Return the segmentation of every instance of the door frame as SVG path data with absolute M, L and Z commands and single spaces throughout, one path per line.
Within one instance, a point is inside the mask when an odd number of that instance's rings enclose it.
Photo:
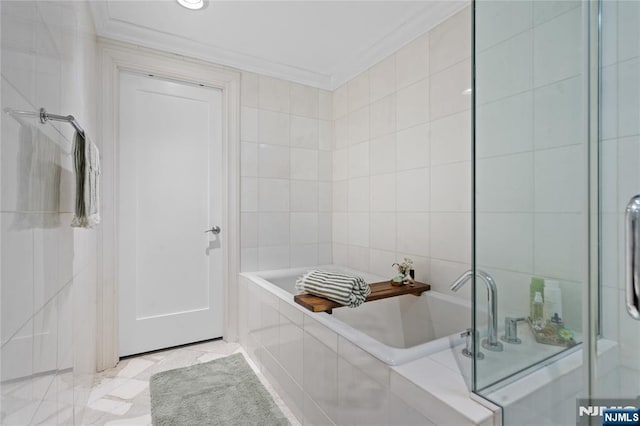
M 240 71 L 205 62 L 165 53 L 156 50 L 102 38 L 98 38 L 98 67 L 102 105 L 99 123 L 99 129 L 102 166 L 102 223 L 97 234 L 98 261 L 97 268 L 96 314 L 97 318 L 97 371 L 115 366 L 119 360 L 118 351 L 118 217 L 118 185 L 119 109 L 120 71 L 153 75 L 162 78 L 203 85 L 222 90 L 222 151 L 223 161 L 222 184 L 222 228 L 226 238 L 222 241 L 223 255 L 223 292 L 224 296 L 223 339 L 236 342 L 238 335 L 237 309 L 227 309 L 238 305 L 239 239 L 239 143 Z

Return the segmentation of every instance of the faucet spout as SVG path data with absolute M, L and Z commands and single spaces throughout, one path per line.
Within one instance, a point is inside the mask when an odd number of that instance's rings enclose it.
M 482 347 L 488 350 L 495 351 L 503 351 L 503 346 L 498 339 L 498 298 L 496 282 L 489 274 L 477 269 L 476 274 L 483 282 L 487 288 L 488 306 L 488 329 L 487 338 L 482 341 Z M 473 271 L 469 270 L 464 273 L 452 284 L 450 289 L 455 292 L 461 289 L 473 276 Z

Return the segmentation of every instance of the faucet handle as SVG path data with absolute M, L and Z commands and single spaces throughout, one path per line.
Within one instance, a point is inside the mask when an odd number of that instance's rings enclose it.
M 524 317 L 513 318 L 515 317 L 505 317 L 505 334 L 501 338 L 504 342 L 514 344 L 519 344 L 522 342 L 520 338 L 517 337 L 517 323 L 525 320 Z
M 474 341 L 472 337 L 473 332 L 471 327 L 460 333 L 460 337 L 466 337 L 465 348 L 461 351 L 464 356 L 471 358 L 473 358 L 474 352 L 473 343 Z M 476 355 L 476 359 L 480 360 L 484 358 L 484 354 L 482 352 L 478 351 Z

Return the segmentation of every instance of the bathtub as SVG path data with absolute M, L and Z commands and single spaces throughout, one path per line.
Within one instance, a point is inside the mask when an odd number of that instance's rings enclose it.
M 302 424 L 367 424 L 431 424 L 439 423 L 420 411 L 425 400 L 417 398 L 411 403 L 394 392 L 410 388 L 409 395 L 417 395 L 418 389 L 395 370 L 437 354 L 463 343 L 459 333 L 470 326 L 470 302 L 434 291 L 424 292 L 421 296 L 407 295 L 365 303 L 357 308 L 344 307 L 333 309 L 333 314 L 311 312 L 293 301 L 295 280 L 310 268 L 243 273 L 239 277 L 239 319 L 240 341 L 249 356 Z M 368 282 L 384 281 L 381 277 L 331 265 L 314 268 L 360 274 Z M 429 413 L 452 411 L 436 398 L 434 404 L 440 408 Z
M 421 296 L 407 295 L 365 303 L 357 308 L 346 307 L 334 309 L 332 314 L 311 312 L 295 303 L 292 296 L 296 293 L 294 286 L 296 279 L 312 268 L 300 268 L 241 274 L 246 278 L 312 318 L 373 356 L 388 365 L 399 365 L 458 345 L 463 341 L 459 334 L 471 325 L 470 301 L 433 291 L 424 292 Z M 386 278 L 333 265 L 324 265 L 313 268 L 360 275 L 369 283 L 382 281 Z

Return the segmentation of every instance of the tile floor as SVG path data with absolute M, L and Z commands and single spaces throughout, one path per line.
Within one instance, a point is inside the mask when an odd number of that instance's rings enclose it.
M 228 343 L 221 340 L 215 340 L 141 355 L 123 360 L 115 367 L 98 374 L 88 402 L 88 406 L 82 423 L 86 425 L 126 426 L 151 425 L 149 385 L 149 379 L 154 373 L 210 361 L 236 353 L 242 353 L 249 364 L 273 397 L 276 403 L 294 426 L 300 424 L 268 383 L 252 361 L 247 356 L 238 343 Z

